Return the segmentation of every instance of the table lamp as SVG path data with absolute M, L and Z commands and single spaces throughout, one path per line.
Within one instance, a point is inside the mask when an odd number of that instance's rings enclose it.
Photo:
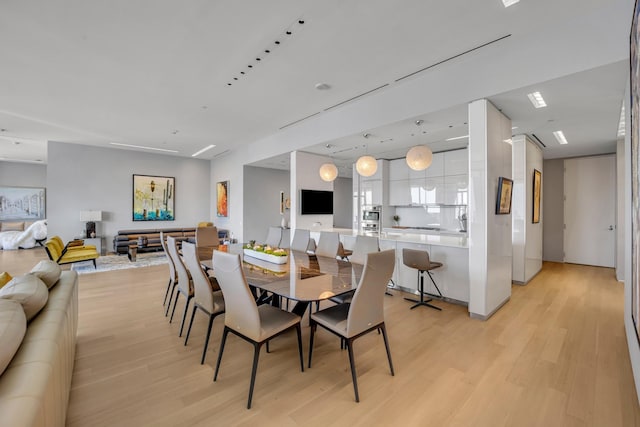
M 80 211 L 80 220 L 86 222 L 86 237 L 94 238 L 96 235 L 96 226 L 95 222 L 99 222 L 102 221 L 102 211 Z

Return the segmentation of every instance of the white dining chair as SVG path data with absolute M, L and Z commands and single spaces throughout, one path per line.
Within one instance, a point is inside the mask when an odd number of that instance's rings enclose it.
M 268 234 L 264 242 L 265 244 L 270 246 L 273 247 L 279 247 L 282 237 L 282 228 L 278 227 L 269 227 Z
M 321 231 L 319 239 L 315 253 L 318 256 L 333 257 L 335 258 L 338 254 L 340 243 L 339 237 L 339 233 L 333 232 Z

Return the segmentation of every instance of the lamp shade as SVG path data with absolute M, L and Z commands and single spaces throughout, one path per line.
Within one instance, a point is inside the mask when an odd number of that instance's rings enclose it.
M 90 221 L 97 222 L 102 221 L 102 211 L 80 211 L 80 221 L 84 221 L 85 222 Z
M 377 162 L 375 158 L 368 155 L 366 155 L 359 158 L 356 163 L 356 169 L 358 173 L 362 176 L 368 177 L 374 175 L 377 170 Z
M 419 145 L 411 148 L 408 152 L 406 156 L 406 161 L 408 166 L 412 169 L 418 171 L 423 170 L 427 168 L 431 165 L 433 158 L 433 154 L 430 148 L 425 145 Z
M 319 174 L 322 180 L 327 182 L 331 182 L 335 180 L 338 174 L 338 170 L 335 164 L 331 163 L 326 163 L 321 166 L 319 170 Z

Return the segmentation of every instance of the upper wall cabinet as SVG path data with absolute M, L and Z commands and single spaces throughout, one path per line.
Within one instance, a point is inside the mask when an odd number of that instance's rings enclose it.
M 444 176 L 456 175 L 469 174 L 468 155 L 468 149 L 459 149 L 461 150 L 450 151 L 442 153 L 444 156 Z
M 407 164 L 405 158 L 393 160 L 389 162 L 389 181 L 401 180 L 405 180 L 409 179 L 409 169 Z
M 440 177 L 444 175 L 444 166 L 445 160 L 444 153 L 434 153 L 432 163 L 426 170 L 426 178 L 436 177 Z

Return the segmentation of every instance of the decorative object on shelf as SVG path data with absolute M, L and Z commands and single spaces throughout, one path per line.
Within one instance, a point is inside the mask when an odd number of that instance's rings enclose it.
M 533 181 L 533 204 L 532 223 L 540 223 L 540 213 L 541 191 L 541 172 L 535 169 L 534 168 Z
M 228 217 L 228 201 L 229 181 L 222 181 L 216 183 L 216 209 L 218 217 Z
M 458 219 L 460 227 L 460 232 L 466 232 L 467 230 L 467 214 L 465 213 L 461 213 L 458 217 Z
M 397 215 L 393 215 L 393 217 L 392 217 L 396 226 L 400 224 L 399 223 L 400 217 Z
M 45 219 L 45 188 L 17 187 L 0 187 L 0 221 L 11 220 L 41 220 Z
M 285 216 L 283 214 L 282 216 L 281 223 L 281 227 L 282 229 L 286 229 L 287 227 L 287 220 Z
M 496 214 L 510 214 L 511 210 L 511 205 L 513 182 L 511 179 L 503 177 L 499 177 L 496 204 Z
M 175 188 L 175 177 L 157 176 L 139 175 L 133 174 L 133 205 L 132 216 L 133 221 L 173 221 L 175 218 L 174 214 Z
M 407 152 L 406 159 L 407 164 L 412 170 L 419 171 L 426 169 L 430 166 L 433 160 L 433 155 L 432 151 L 428 146 L 424 145 L 419 145 L 413 147 Z
M 337 178 L 338 174 L 338 169 L 334 163 L 324 163 L 319 170 L 319 174 L 322 180 L 326 182 L 332 182 Z
M 273 263 L 278 264 L 285 264 L 288 260 L 288 254 L 286 250 L 279 248 L 272 247 L 267 245 L 256 245 L 254 241 L 253 245 L 251 242 L 243 247 L 243 251 L 245 255 L 256 258 Z
M 96 222 L 102 221 L 102 211 L 96 210 L 92 211 L 91 210 L 87 211 L 80 211 L 80 221 L 86 222 L 86 228 L 85 237 L 90 238 L 95 238 L 96 234 Z
M 284 192 L 285 191 L 280 191 L 280 214 L 284 214 L 286 210 L 290 209 L 291 202 L 289 197 L 285 197 Z
M 377 162 L 375 158 L 369 155 L 366 155 L 359 158 L 356 163 L 356 169 L 358 173 L 362 176 L 367 177 L 371 176 L 375 174 L 377 170 Z

